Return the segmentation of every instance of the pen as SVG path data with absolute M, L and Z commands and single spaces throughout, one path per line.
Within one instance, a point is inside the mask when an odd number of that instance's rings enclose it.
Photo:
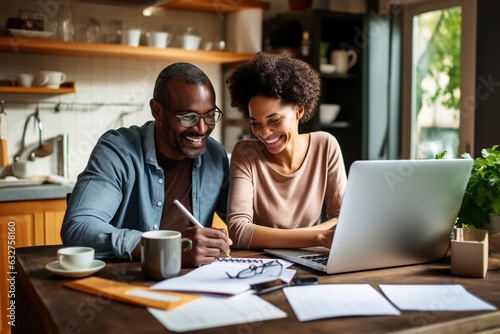
M 180 202 L 176 199 L 175 198 L 174 203 L 187 217 L 188 217 L 191 222 L 201 228 L 205 228 L 204 227 Z M 231 258 L 231 257 L 228 253 L 226 257 Z
M 176 198 L 173 203 L 188 217 L 191 222 L 201 228 L 204 228 L 204 226 L 188 211 Z
M 262 289 L 260 290 L 256 290 L 254 293 L 254 294 L 259 295 L 261 295 L 269 293 L 275 291 L 280 290 L 291 285 L 288 284 L 286 283 L 280 285 L 267 288 Z

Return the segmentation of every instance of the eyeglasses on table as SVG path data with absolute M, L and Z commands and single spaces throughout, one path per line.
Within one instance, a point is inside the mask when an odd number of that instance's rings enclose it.
M 258 275 L 271 276 L 273 277 L 281 275 L 283 269 L 283 265 L 277 260 L 266 262 L 260 261 L 260 264 L 253 264 L 237 273 L 236 275 L 232 275 L 226 271 L 227 276 L 232 279 L 241 279 L 250 278 Z

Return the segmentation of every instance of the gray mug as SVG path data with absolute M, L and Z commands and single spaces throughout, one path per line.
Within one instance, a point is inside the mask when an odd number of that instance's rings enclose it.
M 192 246 L 192 241 L 187 238 L 182 238 L 180 232 L 167 230 L 154 231 L 144 232 L 141 237 L 142 241 L 141 248 L 141 259 L 142 271 L 145 276 L 151 279 L 160 280 L 175 276 L 179 274 L 181 268 L 182 252 L 187 252 L 191 250 Z M 182 248 L 184 242 L 186 246 Z

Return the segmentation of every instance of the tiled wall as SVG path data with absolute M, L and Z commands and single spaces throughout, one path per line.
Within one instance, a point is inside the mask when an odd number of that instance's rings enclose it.
M 35 73 L 40 70 L 53 70 L 62 71 L 67 74 L 67 81 L 74 81 L 76 85 L 76 93 L 58 95 L 0 93 L 0 99 L 6 101 L 6 118 L 3 114 L 1 120 L 2 137 L 8 141 L 9 158 L 11 163 L 15 153 L 19 150 L 24 123 L 27 116 L 34 111 L 38 101 L 43 125 L 43 138 L 49 138 L 61 133 L 69 134 L 69 176 L 73 180 L 84 168 L 91 150 L 101 134 L 108 129 L 122 126 L 139 125 L 152 118 L 149 108 L 149 103 L 157 74 L 170 63 L 165 62 L 115 58 L 97 58 L 0 52 L 0 80 L 5 79 L 13 80 L 20 72 Z M 125 27 L 130 26 L 139 27 L 146 31 L 151 30 L 171 30 L 175 28 L 178 34 L 189 25 L 194 26 L 200 33 L 205 41 L 221 38 L 223 31 L 223 23 L 216 14 L 210 14 L 162 10 L 151 17 L 143 17 L 141 8 L 104 6 L 77 2 L 73 5 L 76 22 L 92 17 L 103 23 L 113 19 L 120 19 Z M 56 0 L 0 0 L 0 17 L 0 23 L 4 24 L 7 17 L 15 17 L 21 8 L 38 10 Z M 216 90 L 218 104 L 222 104 L 222 95 L 223 85 L 220 65 L 196 63 L 210 77 Z M 111 104 L 128 102 L 139 104 L 140 108 L 111 106 L 94 107 L 82 104 L 100 103 Z M 37 133 L 32 125 L 27 130 L 27 143 L 38 141 Z M 58 113 L 54 111 L 54 106 L 42 103 L 47 102 L 65 102 Z M 220 141 L 220 125 L 212 135 Z M 9 173 L 8 168 L 3 170 L 3 176 Z M 4 27 L 0 26 L 0 31 L 4 32 Z

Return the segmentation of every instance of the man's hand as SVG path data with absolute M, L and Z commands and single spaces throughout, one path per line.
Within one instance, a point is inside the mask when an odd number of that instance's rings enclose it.
M 182 262 L 183 267 L 195 267 L 200 265 L 212 263 L 215 259 L 222 252 L 229 256 L 231 242 L 224 229 L 205 228 L 195 227 L 190 227 L 182 232 L 182 237 L 191 239 L 193 244 L 191 251 L 183 253 Z

